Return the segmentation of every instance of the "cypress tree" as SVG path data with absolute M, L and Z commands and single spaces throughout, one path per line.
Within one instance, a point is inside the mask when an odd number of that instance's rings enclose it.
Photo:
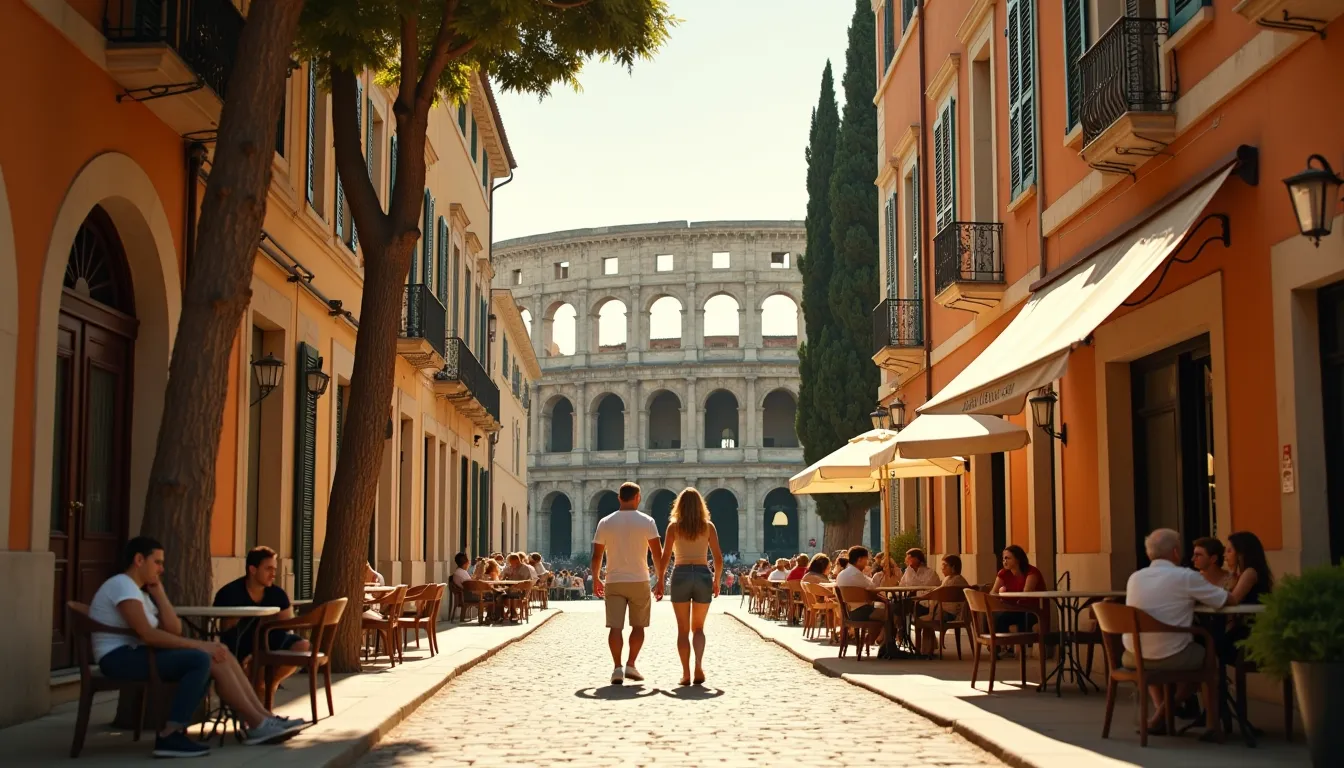
M 809 464 L 825 455 L 825 451 L 816 452 L 810 447 L 814 442 L 808 439 L 815 429 L 816 398 L 817 387 L 813 385 L 814 355 L 818 354 L 816 343 L 821 340 L 824 328 L 830 321 L 828 292 L 833 261 L 833 250 L 831 242 L 830 184 L 839 129 L 839 115 L 836 101 L 831 63 L 828 59 L 823 72 L 819 101 L 812 113 L 809 143 L 805 155 L 808 166 L 807 178 L 806 253 L 797 260 L 803 283 L 802 309 L 807 339 L 814 340 L 812 344 L 805 342 L 799 347 L 800 389 L 795 429 L 804 446 L 805 461 Z
M 809 339 L 813 342 L 801 384 L 810 394 L 801 437 L 809 464 L 843 445 L 849 438 L 869 428 L 869 415 L 878 389 L 878 373 L 871 360 L 872 342 L 870 313 L 877 300 L 878 222 L 875 187 L 877 147 L 876 109 L 872 101 L 876 88 L 875 20 L 869 0 L 858 0 L 849 32 L 843 86 L 845 101 L 828 192 L 831 223 L 829 264 L 825 267 L 827 307 L 819 335 L 813 335 L 812 316 L 807 317 Z M 863 538 L 863 515 L 876 501 L 876 494 L 829 494 L 816 496 L 817 508 L 825 524 L 825 549 L 832 550 L 860 542 Z

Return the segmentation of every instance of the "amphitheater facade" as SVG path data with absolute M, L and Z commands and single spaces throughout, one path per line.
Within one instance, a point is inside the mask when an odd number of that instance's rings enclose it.
M 788 493 L 788 478 L 804 466 L 794 427 L 799 380 L 797 351 L 803 327 L 800 309 L 802 283 L 796 263 L 806 240 L 802 221 L 677 221 L 563 231 L 495 243 L 496 287 L 508 287 L 522 309 L 543 375 L 529 394 L 529 543 L 554 559 L 588 551 L 597 520 L 617 507 L 615 491 L 622 481 L 634 480 L 644 488 L 644 507 L 664 530 L 674 494 L 690 484 L 704 492 L 726 553 L 782 556 L 812 549 L 822 538 L 822 523 L 809 499 Z

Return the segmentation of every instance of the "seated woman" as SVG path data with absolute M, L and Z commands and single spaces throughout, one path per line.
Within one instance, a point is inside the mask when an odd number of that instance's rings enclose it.
M 808 565 L 807 572 L 801 577 L 801 581 L 808 583 L 825 583 L 829 581 L 828 573 L 830 566 L 830 558 L 824 554 L 814 555 Z
M 990 593 L 997 595 L 1001 592 L 1022 592 L 1039 591 L 1044 588 L 1044 577 L 1036 567 L 1030 564 L 1025 552 L 1019 545 L 1009 545 L 1002 553 L 1002 568 L 997 575 Z M 1036 615 L 1029 613 L 1000 613 L 995 616 L 996 632 L 1009 632 L 1014 625 L 1020 631 L 1030 631 L 1036 625 Z M 1032 598 L 1004 598 L 1009 602 L 1027 606 L 1037 605 L 1039 601 Z
M 1259 604 L 1262 596 L 1272 590 L 1273 578 L 1262 543 L 1254 532 L 1242 531 L 1229 534 L 1225 558 L 1231 570 L 1229 581 L 1230 604 Z M 1229 617 L 1228 630 L 1223 636 L 1218 649 L 1221 658 L 1230 663 L 1235 662 L 1237 645 L 1249 635 L 1249 626 L 1235 617 Z
M 849 564 L 849 558 L 843 555 L 836 558 L 830 573 L 831 579 L 833 582 L 837 575 L 845 570 Z
M 800 554 L 795 557 L 791 563 L 792 567 L 787 576 L 787 581 L 800 580 L 807 571 L 809 564 L 809 557 L 805 554 Z

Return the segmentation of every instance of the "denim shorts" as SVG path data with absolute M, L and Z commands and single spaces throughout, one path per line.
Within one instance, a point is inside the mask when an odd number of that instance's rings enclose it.
M 671 582 L 670 597 L 671 603 L 681 603 L 692 602 L 706 604 L 711 603 L 713 592 L 713 574 L 707 565 L 679 565 L 674 567 Z

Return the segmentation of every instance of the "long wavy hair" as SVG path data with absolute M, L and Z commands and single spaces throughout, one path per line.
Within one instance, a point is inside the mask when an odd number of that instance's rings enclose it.
M 676 497 L 670 513 L 669 525 L 676 525 L 678 536 L 687 540 L 696 540 L 707 534 L 710 523 L 710 515 L 703 497 L 694 487 L 687 487 Z

